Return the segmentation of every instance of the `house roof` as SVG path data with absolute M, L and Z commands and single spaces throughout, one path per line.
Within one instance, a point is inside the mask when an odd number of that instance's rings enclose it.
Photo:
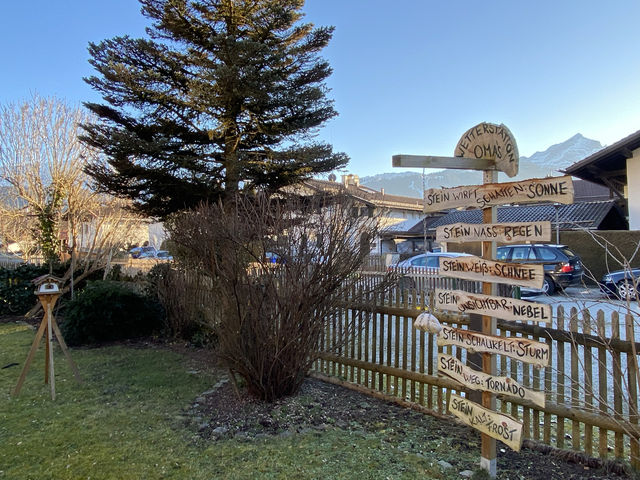
M 32 284 L 33 283 L 37 286 L 38 286 L 44 283 L 55 283 L 60 284 L 60 285 L 64 283 L 63 279 L 55 276 L 51 274 L 44 274 L 32 280 Z
M 407 219 L 398 223 L 396 223 L 385 228 L 385 231 L 397 233 L 410 231 L 412 228 L 418 224 L 422 224 L 422 220 L 420 220 L 413 218 L 415 219 Z
M 556 220 L 556 207 L 559 229 L 565 230 L 587 229 L 591 230 L 598 229 L 611 212 L 623 218 L 619 209 L 613 200 L 608 201 L 582 202 L 566 205 L 557 205 L 549 204 L 518 206 L 502 206 L 497 208 L 497 221 L 502 223 L 515 222 L 550 221 L 555 224 Z M 433 232 L 439 226 L 457 223 L 467 223 L 478 224 L 482 223 L 482 210 L 452 210 L 446 214 L 436 218 L 428 224 L 427 231 Z M 412 233 L 421 233 L 423 228 L 421 223 L 418 230 L 412 229 Z
M 626 168 L 626 162 L 628 158 L 631 158 L 633 150 L 640 148 L 640 130 L 574 164 L 565 169 L 564 172 L 573 176 L 612 188 L 616 192 L 622 197 L 624 188 L 627 183 Z
M 586 180 L 573 178 L 574 198 L 574 202 L 582 202 L 603 201 L 612 199 L 613 195 L 610 188 L 603 185 L 597 184 Z
M 392 208 L 406 210 L 419 211 L 423 211 L 423 200 L 417 198 L 386 194 L 382 191 L 377 191 L 366 186 L 350 184 L 346 187 L 343 183 L 332 181 L 328 181 L 316 179 L 310 179 L 303 182 L 309 187 L 318 191 L 326 191 L 338 193 L 345 193 L 368 205 L 385 208 Z

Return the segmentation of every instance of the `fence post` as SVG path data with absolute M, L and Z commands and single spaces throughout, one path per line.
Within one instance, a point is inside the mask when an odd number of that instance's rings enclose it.
M 633 349 L 627 356 L 628 385 L 629 393 L 629 422 L 635 425 L 638 425 L 638 384 L 637 380 L 638 370 L 638 365 L 637 352 Z M 638 439 L 632 436 L 630 442 L 630 463 L 634 469 L 640 469 L 640 447 Z M 634 316 L 626 313 L 625 318 L 626 334 L 626 338 L 633 346 L 635 343 Z

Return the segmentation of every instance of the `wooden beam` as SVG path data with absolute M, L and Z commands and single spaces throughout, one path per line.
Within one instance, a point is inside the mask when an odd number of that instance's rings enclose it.
M 461 256 L 459 257 L 439 257 L 439 271 L 441 276 L 494 283 L 508 283 L 512 285 L 535 288 L 542 288 L 544 276 L 543 264 L 532 264 L 510 263 L 495 261 L 473 256 Z
M 609 170 L 604 170 L 592 165 L 588 167 L 588 171 L 595 176 L 611 178 L 616 177 L 621 177 L 625 179 L 627 178 L 627 169 Z
M 474 293 L 458 290 L 440 289 L 436 287 L 434 298 L 436 308 L 456 312 L 492 316 L 506 320 L 517 321 L 530 321 L 538 323 L 550 323 L 552 318 L 551 305 L 521 300 L 508 297 L 503 297 Z
M 627 201 L 627 200 L 624 196 L 624 185 L 620 185 L 608 178 L 604 177 L 602 179 L 603 183 L 621 199 Z
M 618 170 L 614 170 L 608 171 L 604 170 L 600 170 L 600 174 L 606 177 L 620 177 L 625 179 L 626 181 L 627 175 L 627 170 L 625 169 L 620 169 Z
M 566 204 L 572 204 L 574 198 L 573 183 L 570 176 L 561 176 L 526 180 L 514 182 L 493 183 L 447 188 L 431 188 L 424 191 L 424 212 L 431 212 L 453 208 L 462 207 L 467 208 L 471 207 L 482 208 L 499 205 L 525 203 L 554 202 Z
M 438 353 L 438 374 L 444 374 L 464 385 L 465 389 L 487 391 L 496 394 L 503 394 L 508 397 L 512 397 L 527 400 L 537 406 L 544 408 L 545 404 L 545 392 L 531 389 L 521 385 L 517 382 L 509 377 L 503 376 L 496 376 L 472 369 L 457 358 L 443 353 Z
M 493 223 L 489 225 L 483 224 L 476 224 L 458 223 L 440 226 L 436 228 L 436 241 L 441 242 L 470 242 L 479 241 L 483 242 L 492 241 L 497 241 L 503 243 L 548 242 L 551 240 L 551 222 L 547 221 L 534 222 Z
M 633 153 L 630 149 L 626 147 L 622 147 L 620 150 L 620 153 L 624 158 L 629 159 L 633 157 Z
M 451 413 L 464 423 L 478 430 L 489 437 L 500 440 L 516 452 L 520 451 L 522 443 L 522 437 L 523 423 L 506 414 L 498 413 L 481 405 L 475 403 L 452 392 L 450 399 L 448 410 Z M 483 456 L 482 458 L 491 461 L 495 463 L 496 457 L 488 458 Z M 495 472 L 488 472 L 493 477 L 495 477 Z
M 491 160 L 462 157 L 423 156 L 421 155 L 392 155 L 392 167 L 423 168 L 435 168 L 458 169 L 485 170 L 496 170 L 495 161 Z
M 17 384 L 13 391 L 13 395 L 16 396 L 19 394 L 37 350 L 45 332 L 47 329 L 47 320 L 45 315 L 40 325 L 27 357 L 21 373 Z

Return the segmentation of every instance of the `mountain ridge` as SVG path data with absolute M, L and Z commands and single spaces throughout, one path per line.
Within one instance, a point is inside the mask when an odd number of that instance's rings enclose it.
M 388 194 L 422 198 L 424 189 L 478 184 L 482 184 L 482 172 L 467 170 L 442 170 L 429 173 L 423 177 L 422 173 L 414 170 L 388 173 L 361 177 L 359 182 L 363 185 L 376 190 L 383 190 Z M 603 145 L 598 141 L 586 138 L 582 134 L 578 133 L 563 142 L 552 145 L 545 150 L 536 152 L 529 157 L 519 157 L 519 172 L 517 176 L 511 178 L 501 173 L 499 181 L 515 181 L 533 178 L 562 175 L 562 170 L 602 149 Z

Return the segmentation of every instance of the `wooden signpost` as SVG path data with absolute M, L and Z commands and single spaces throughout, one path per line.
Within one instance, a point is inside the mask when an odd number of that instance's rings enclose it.
M 550 305 L 520 300 L 509 297 L 502 297 L 464 292 L 466 291 L 436 289 L 434 297 L 434 307 L 454 312 L 494 316 L 505 320 L 518 321 L 531 321 L 541 323 L 551 323 L 551 309 Z
M 457 278 L 475 281 L 481 281 L 493 283 L 507 283 L 520 286 L 534 288 L 542 288 L 544 279 L 544 270 L 543 265 L 539 264 L 535 265 L 514 263 L 499 262 L 473 256 L 462 256 L 460 257 L 440 257 L 439 262 L 440 274 L 448 277 Z
M 551 202 L 569 204 L 573 203 L 573 184 L 570 176 L 531 179 L 517 182 L 491 183 L 439 189 L 433 188 L 425 190 L 424 212 L 431 212 L 460 207 L 482 208 L 510 204 L 523 204 L 543 202 Z
M 535 404 L 544 408 L 545 404 L 545 395 L 543 391 L 536 391 L 523 386 L 508 377 L 500 377 L 486 374 L 472 369 L 464 364 L 455 357 L 440 353 L 438 355 L 438 373 L 447 375 L 460 383 L 466 387 L 475 390 L 483 390 L 520 399 L 528 400 Z
M 457 157 L 470 157 L 478 159 L 491 159 L 495 164 L 497 169 L 504 172 L 510 177 L 517 175 L 519 167 L 519 157 L 517 145 L 511 131 L 504 125 L 499 125 L 488 123 L 481 123 L 468 130 L 464 133 L 456 146 L 453 154 Z
M 436 228 L 436 241 L 440 243 L 455 242 L 462 242 L 495 241 L 503 243 L 514 243 L 537 242 L 548 241 L 551 237 L 551 222 L 547 221 L 539 222 L 497 223 L 487 225 L 485 224 L 473 224 L 459 223 L 441 226 Z
M 407 155 L 393 155 L 392 160 L 392 167 L 401 167 L 436 168 L 481 170 L 488 171 L 502 171 L 510 177 L 517 175 L 519 166 L 519 156 L 516 142 L 510 130 L 505 126 L 483 122 L 473 127 L 463 134 L 455 149 L 454 157 Z
M 537 367 L 543 367 L 550 364 L 550 354 L 548 344 L 532 340 L 522 337 L 505 337 L 481 333 L 470 330 L 455 328 L 444 325 L 437 339 L 437 346 L 448 346 L 452 345 L 462 347 L 472 352 L 498 354 L 510 357 L 533 365 Z
M 466 424 L 480 431 L 485 435 L 500 440 L 511 448 L 516 451 L 520 451 L 522 440 L 522 423 L 507 415 L 501 414 L 481 406 L 464 398 L 452 393 L 450 397 L 449 411 Z
M 569 204 L 573 202 L 573 184 L 570 176 L 498 183 L 497 172 L 501 171 L 512 177 L 518 173 L 518 152 L 516 142 L 508 128 L 503 125 L 480 123 L 463 134 L 455 149 L 455 158 L 397 155 L 393 157 L 393 166 L 404 167 L 475 169 L 483 171 L 483 185 L 424 190 L 424 213 L 453 208 L 482 208 L 484 225 L 457 224 L 438 228 L 436 238 L 440 243 L 476 241 L 482 242 L 482 257 L 440 258 L 440 275 L 482 282 L 482 294 L 437 290 L 435 303 L 439 308 L 470 313 L 471 321 L 469 331 L 443 326 L 438 334 L 438 346 L 455 345 L 473 352 L 482 352 L 480 362 L 472 352 L 467 355 L 468 364 L 483 368 L 481 372 L 463 364 L 451 356 L 439 355 L 440 370 L 472 389 L 480 389 L 482 405 L 454 394 L 450 396 L 449 411 L 464 422 L 482 432 L 481 465 L 492 476 L 496 475 L 496 438 L 519 452 L 523 424 L 509 416 L 496 413 L 495 393 L 508 394 L 544 405 L 544 393 L 526 389 L 507 377 L 496 376 L 496 353 L 541 367 L 550 365 L 550 352 L 547 344 L 520 337 L 501 337 L 496 335 L 496 317 L 514 320 L 550 321 L 551 311 L 547 306 L 532 304 L 528 307 L 518 300 L 497 296 L 496 282 L 541 289 L 544 278 L 543 266 L 516 264 L 495 261 L 496 242 L 511 243 L 533 241 L 550 241 L 551 227 L 549 222 L 497 224 L 497 205 L 548 202 Z
M 44 275 L 33 280 L 37 288 L 35 293 L 38 297 L 43 307 L 44 313 L 43 319 L 40 325 L 25 362 L 17 384 L 13 391 L 13 395 L 17 396 L 19 394 L 37 350 L 46 331 L 45 356 L 45 383 L 50 385 L 52 400 L 56 399 L 52 340 L 54 333 L 77 381 L 82 382 L 80 374 L 75 364 L 70 355 L 62 334 L 53 315 L 53 309 L 57 300 L 61 294 L 60 289 L 62 282 L 61 280 L 51 275 Z

